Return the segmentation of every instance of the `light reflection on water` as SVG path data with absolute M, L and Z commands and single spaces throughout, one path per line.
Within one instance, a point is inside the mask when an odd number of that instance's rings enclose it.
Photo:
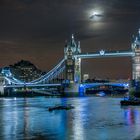
M 98 97 L 92 97 L 58 98 L 53 98 L 38 97 L 34 98 L 0 98 L 0 140 L 27 139 L 39 139 L 44 140 L 42 139 L 53 140 L 91 140 L 125 140 L 123 139 L 132 140 L 140 137 L 140 106 L 131 106 L 123 107 L 119 105 L 120 98 Z M 58 104 L 71 104 L 76 107 L 71 110 L 61 110 L 49 112 L 47 107 Z

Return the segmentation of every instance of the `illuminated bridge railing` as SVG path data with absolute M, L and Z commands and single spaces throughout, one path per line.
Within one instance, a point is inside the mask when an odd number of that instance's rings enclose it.
M 102 86 L 104 85 L 109 86 L 113 86 L 124 87 L 128 88 L 129 86 L 128 82 L 119 83 L 115 82 L 113 83 L 84 83 L 79 86 L 87 88 L 91 87 Z
M 98 53 L 94 53 L 80 54 L 74 56 L 82 59 L 91 58 L 97 58 L 112 57 L 127 57 L 131 56 L 131 57 L 135 55 L 135 53 L 131 51 L 125 52 L 127 51 L 124 51 L 120 52 L 122 51 L 118 52 L 119 51 L 115 52 L 106 52 L 102 50 Z
M 14 84 L 16 85 L 6 85 L 3 87 L 10 88 L 20 88 L 25 87 L 25 86 L 29 88 L 30 87 L 57 87 L 62 85 L 60 84 L 26 84 L 28 85 L 24 84 L 16 84 L 18 85 Z

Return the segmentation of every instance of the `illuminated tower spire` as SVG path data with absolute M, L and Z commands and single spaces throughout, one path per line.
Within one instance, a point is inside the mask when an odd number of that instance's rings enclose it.
M 71 38 L 74 43 L 74 34 L 72 34 Z
M 76 47 L 75 38 L 74 39 L 74 34 L 72 34 L 71 37 L 71 45 L 74 47 Z

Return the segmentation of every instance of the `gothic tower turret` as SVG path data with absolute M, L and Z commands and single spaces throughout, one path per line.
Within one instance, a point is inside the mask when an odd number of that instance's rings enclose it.
M 80 59 L 75 57 L 75 55 L 79 54 L 80 52 L 81 54 L 80 42 L 76 42 L 74 38 L 74 36 L 72 33 L 71 39 L 70 41 L 66 43 L 64 50 L 65 59 L 66 71 L 66 79 L 70 81 L 70 83 L 80 83 L 81 81 L 81 61 Z

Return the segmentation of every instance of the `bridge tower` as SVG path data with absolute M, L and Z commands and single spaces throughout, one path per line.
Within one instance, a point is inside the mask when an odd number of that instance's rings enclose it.
M 65 59 L 66 73 L 66 79 L 70 81 L 70 83 L 80 83 L 81 81 L 81 59 L 76 57 L 75 55 L 79 54 L 80 53 L 81 53 L 80 43 L 79 41 L 77 42 L 75 41 L 74 36 L 72 33 L 71 39 L 70 41 L 66 43 L 64 50 Z
M 132 51 L 133 51 L 135 55 L 132 57 L 132 79 L 136 81 L 140 81 L 140 30 L 139 28 L 138 34 L 132 43 L 132 47 L 131 45 L 132 49 Z
M 77 58 L 76 55 L 81 53 L 80 42 L 76 42 L 74 38 L 74 36 L 72 33 L 71 39 L 70 41 L 66 43 L 64 50 L 64 54 L 65 60 L 66 71 L 65 75 L 66 75 L 65 79 L 69 80 L 70 83 L 68 88 L 67 86 L 64 91 L 66 94 L 69 93 L 76 94 L 74 93 L 79 93 L 79 86 L 81 82 L 81 58 Z

